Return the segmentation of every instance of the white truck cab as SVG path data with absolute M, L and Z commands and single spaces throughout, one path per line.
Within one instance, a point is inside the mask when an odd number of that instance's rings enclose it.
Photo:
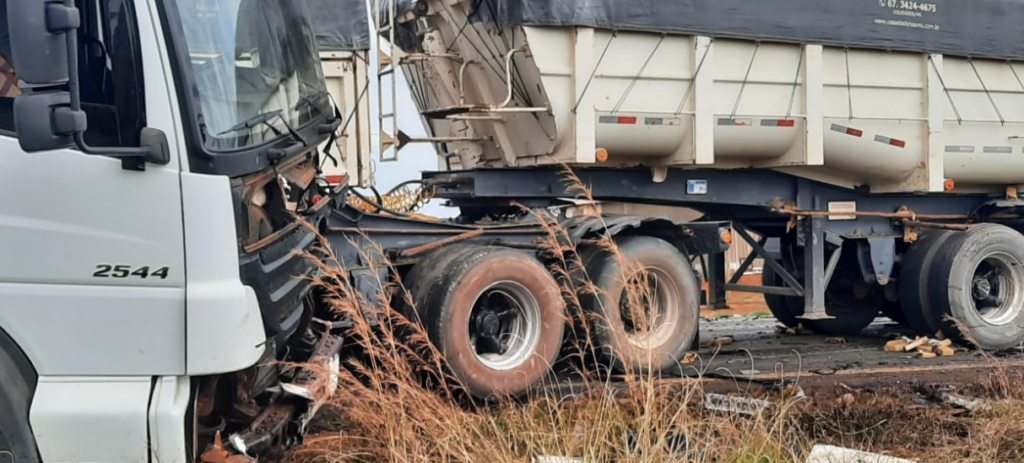
M 310 371 L 283 369 L 279 362 L 327 361 L 336 357 L 341 342 L 310 296 L 316 267 L 301 255 L 318 237 L 295 217 L 317 225 L 326 213 L 333 194 L 317 172 L 342 122 L 329 97 L 307 2 L 288 0 L 0 0 L 7 13 L 11 47 L 6 52 L 19 87 L 0 99 L 0 462 L 8 455 L 17 463 L 239 461 L 277 455 L 294 442 L 317 409 Z

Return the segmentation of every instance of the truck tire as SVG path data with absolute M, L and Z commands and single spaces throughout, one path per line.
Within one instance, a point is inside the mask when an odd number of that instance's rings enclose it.
M 853 295 L 854 291 L 847 287 L 841 279 L 849 277 L 836 274 L 826 290 L 826 313 L 836 318 L 828 320 L 802 320 L 798 317 L 804 314 L 803 298 L 791 296 L 765 295 L 765 301 L 775 317 L 787 327 L 794 328 L 801 324 L 821 334 L 838 335 L 854 335 L 866 328 L 877 316 L 884 297 L 880 290 L 873 290 L 859 298 Z M 771 267 L 765 266 L 763 270 L 762 281 L 764 285 L 775 286 L 784 286 L 785 282 Z
M 462 255 L 467 253 L 482 250 L 484 246 L 468 244 L 452 244 L 438 249 L 428 254 L 417 262 L 402 280 L 402 287 L 403 291 L 399 292 L 400 299 L 393 302 L 394 308 L 398 310 L 412 323 L 419 323 L 419 316 L 416 305 L 417 296 L 427 289 L 430 285 L 440 278 L 442 272 L 449 267 L 451 263 Z
M 835 318 L 823 320 L 808 320 L 805 324 L 817 333 L 829 335 L 854 335 L 858 334 L 871 324 L 879 315 L 885 300 L 883 292 L 880 287 L 872 286 L 865 291 L 861 285 L 865 285 L 858 272 L 854 275 L 840 275 L 840 271 L 837 270 L 826 290 L 825 299 L 826 313 Z
M 764 294 L 764 298 L 765 302 L 773 316 L 786 327 L 795 328 L 801 323 L 797 317 L 803 313 L 802 300 L 797 297 L 768 294 Z M 770 266 L 764 265 L 762 272 L 762 286 L 779 287 L 786 286 L 784 281 Z
M 427 263 L 436 267 L 417 277 L 422 279 L 412 294 L 420 322 L 452 373 L 471 396 L 480 399 L 508 396 L 522 396 L 537 384 L 549 371 L 559 355 L 565 324 L 565 304 L 558 285 L 546 269 L 534 258 L 522 252 L 498 247 L 471 247 Z
M 882 307 L 882 314 L 900 325 L 907 325 L 907 318 L 899 301 L 891 301 L 886 299 Z
M 0 411 L 0 462 L 39 463 L 40 459 L 29 421 L 29 411 L 37 379 L 34 369 L 16 344 L 0 328 Z
M 924 229 L 920 232 L 918 240 L 913 243 L 903 257 L 901 264 L 899 280 L 899 299 L 907 324 L 917 334 L 927 336 L 935 336 L 941 328 L 941 310 L 934 310 L 929 297 L 929 273 L 935 257 L 939 250 L 955 232 L 947 230 Z
M 1024 236 L 1011 228 L 995 224 L 982 224 L 966 232 L 958 232 L 939 248 L 929 272 L 928 287 L 931 307 L 940 311 L 941 329 L 948 337 L 973 344 L 980 349 L 997 350 L 1018 346 L 1024 339 Z M 946 316 L 950 317 L 958 323 L 947 322 Z
M 590 260 L 588 272 L 595 286 L 601 289 L 597 294 L 586 295 L 583 299 L 584 308 L 591 316 L 591 332 L 602 358 L 615 372 L 640 374 L 669 372 L 676 367 L 695 342 L 698 332 L 700 286 L 689 262 L 674 246 L 663 240 L 651 237 L 631 236 L 617 240 L 618 252 L 622 259 L 636 262 L 646 270 L 653 299 L 646 307 L 654 306 L 654 314 L 644 314 L 656 320 L 645 328 L 640 320 L 634 320 L 636 313 L 630 306 L 626 283 L 630 277 L 624 274 L 623 264 L 610 253 L 604 252 Z

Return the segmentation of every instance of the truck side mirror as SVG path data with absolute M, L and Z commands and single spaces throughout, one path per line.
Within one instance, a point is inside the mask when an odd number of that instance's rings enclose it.
M 73 0 L 7 0 L 8 18 L 15 69 L 24 85 L 23 93 L 16 97 L 14 105 L 15 129 L 22 149 L 27 152 L 37 152 L 77 146 L 82 153 L 122 158 L 125 169 L 144 170 L 145 162 L 167 164 L 170 160 L 166 137 L 157 130 L 145 127 L 140 135 L 142 147 L 91 147 L 85 142 L 84 135 L 87 128 L 87 117 L 81 106 L 81 97 L 78 72 L 77 31 L 81 23 L 81 16 Z
M 14 61 L 19 79 L 26 88 L 23 94 L 16 98 L 14 106 L 15 125 L 21 147 L 27 152 L 43 151 L 69 147 L 74 145 L 73 133 L 75 128 L 58 128 L 54 117 L 57 108 L 70 108 L 70 92 L 62 88 L 69 82 L 68 49 L 68 36 L 73 34 L 79 25 L 80 17 L 77 10 L 59 1 L 7 0 L 9 28 L 13 57 L 7 57 Z M 24 57 L 15 61 L 14 57 Z
M 19 79 L 31 87 L 50 87 L 65 84 L 69 78 L 67 36 L 80 26 L 80 15 L 72 3 L 70 7 L 64 1 L 42 0 L 7 0 L 8 18 L 12 49 L 15 57 L 23 57 L 18 60 L 16 69 Z

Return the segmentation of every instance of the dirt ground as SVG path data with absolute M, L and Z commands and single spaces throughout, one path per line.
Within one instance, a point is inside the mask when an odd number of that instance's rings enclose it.
M 969 388 L 977 384 L 991 371 L 1013 371 L 1024 375 L 1024 349 L 985 355 L 966 349 L 959 350 L 951 357 L 929 359 L 917 358 L 912 352 L 890 353 L 883 351 L 886 342 L 902 335 L 911 336 L 902 326 L 885 318 L 879 318 L 859 335 L 834 338 L 816 334 L 778 334 L 775 328 L 780 325 L 771 315 L 762 294 L 741 292 L 727 292 L 728 309 L 715 310 L 701 306 L 700 347 L 694 363 L 682 365 L 677 377 L 701 376 L 707 388 L 727 390 L 748 389 L 753 385 L 770 386 L 785 383 L 798 383 L 804 388 L 821 390 L 829 395 L 844 388 L 855 387 L 877 392 L 918 387 L 922 384 L 939 384 Z M 745 285 L 760 285 L 760 274 L 744 276 L 739 283 Z M 708 341 L 726 337 L 733 339 L 731 345 L 709 346 Z
M 729 291 L 727 294 L 727 302 L 729 307 L 725 309 L 712 310 L 703 305 L 701 309 L 701 316 L 705 318 L 713 318 L 724 315 L 749 315 L 753 314 L 762 315 L 769 315 L 769 310 L 764 301 L 764 296 L 758 293 L 738 292 Z M 761 284 L 761 274 L 747 274 L 740 279 L 739 284 L 757 286 Z M 706 281 L 703 285 L 703 289 L 708 290 Z

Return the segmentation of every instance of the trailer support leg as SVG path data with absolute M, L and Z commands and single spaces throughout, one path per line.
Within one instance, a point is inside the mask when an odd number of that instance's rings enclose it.
M 725 286 L 726 282 L 725 261 L 725 253 L 715 253 L 707 256 L 708 267 L 707 271 L 708 275 L 708 291 L 707 304 L 709 309 L 715 310 L 728 309 Z
M 804 295 L 805 309 L 802 318 L 809 320 L 818 320 L 835 318 L 828 315 L 825 308 L 825 295 L 827 270 L 825 260 L 825 246 L 824 219 L 816 215 L 800 225 L 804 248 Z

